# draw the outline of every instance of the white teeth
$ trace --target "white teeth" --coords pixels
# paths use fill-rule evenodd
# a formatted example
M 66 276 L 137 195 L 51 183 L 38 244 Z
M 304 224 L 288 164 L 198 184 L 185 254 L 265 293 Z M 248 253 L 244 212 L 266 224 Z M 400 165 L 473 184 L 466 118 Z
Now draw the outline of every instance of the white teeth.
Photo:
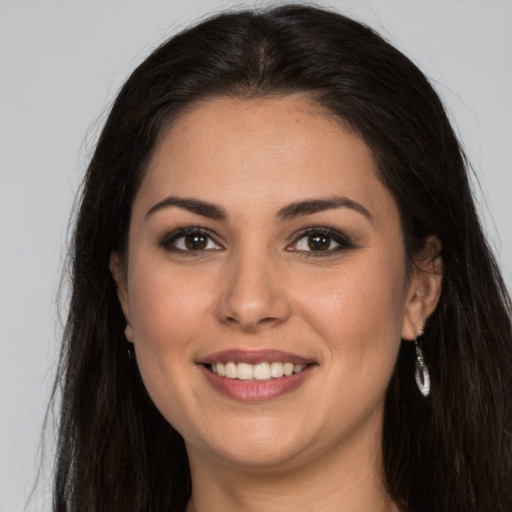
M 270 368 L 271 376 L 275 378 L 279 378 L 283 376 L 284 374 L 283 363 L 279 362 L 272 362 L 270 366 Z
M 237 372 L 237 365 L 233 362 L 227 362 L 225 366 L 225 376 L 229 378 L 236 378 L 238 377 Z
M 283 366 L 285 376 L 291 376 L 293 373 L 294 366 L 293 363 L 286 362 Z
M 243 380 L 251 380 L 253 377 L 253 367 L 251 364 L 243 363 L 238 363 L 237 368 L 237 375 L 238 379 Z
M 253 379 L 263 381 L 299 373 L 305 369 L 307 365 L 301 364 L 294 364 L 290 362 L 277 362 L 275 361 L 271 363 L 267 362 L 262 362 L 255 364 L 229 362 L 225 364 L 221 363 L 211 363 L 211 371 L 223 377 L 242 380 L 251 380 Z
M 269 363 L 265 362 L 255 364 L 253 370 L 254 378 L 258 380 L 267 380 L 271 378 L 271 372 Z
M 305 369 L 306 365 L 300 364 L 296 364 L 293 369 L 293 373 L 299 373 L 303 370 Z

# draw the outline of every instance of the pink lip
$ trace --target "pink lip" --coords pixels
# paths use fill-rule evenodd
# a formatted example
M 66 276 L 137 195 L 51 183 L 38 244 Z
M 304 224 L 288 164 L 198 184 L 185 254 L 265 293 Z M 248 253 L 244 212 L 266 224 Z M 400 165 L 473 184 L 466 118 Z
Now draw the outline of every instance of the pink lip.
M 232 399 L 245 402 L 256 402 L 273 399 L 279 397 L 301 385 L 310 374 L 316 365 L 310 365 L 301 372 L 290 376 L 284 376 L 280 378 L 275 378 L 265 381 L 258 381 L 254 380 L 246 381 L 222 377 L 210 371 L 204 364 L 198 366 L 210 384 L 218 391 Z
M 232 349 L 214 353 L 205 357 L 200 359 L 200 364 L 205 364 L 235 362 L 239 362 L 251 364 L 256 364 L 262 362 L 273 362 L 277 361 L 284 362 L 290 362 L 294 364 L 302 364 L 306 365 L 315 361 L 304 358 L 290 353 L 271 349 L 249 350 Z

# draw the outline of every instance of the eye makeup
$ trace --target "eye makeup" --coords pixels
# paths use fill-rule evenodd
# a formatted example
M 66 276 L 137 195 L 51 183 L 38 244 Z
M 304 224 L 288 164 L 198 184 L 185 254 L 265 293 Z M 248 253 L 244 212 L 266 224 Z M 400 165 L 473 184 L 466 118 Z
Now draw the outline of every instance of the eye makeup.
M 356 247 L 352 240 L 345 233 L 327 226 L 315 226 L 304 229 L 296 235 L 295 240 L 292 244 L 286 247 L 286 250 L 290 252 L 297 252 L 306 257 L 326 257 L 331 256 L 341 251 L 353 249 Z
M 207 229 L 197 226 L 191 226 L 177 229 L 165 234 L 161 237 L 158 245 L 167 252 L 189 256 L 196 256 L 206 252 L 224 250 L 223 246 L 217 242 L 216 237 Z
M 286 252 L 294 252 L 306 257 L 324 257 L 333 256 L 339 252 L 353 249 L 357 247 L 348 235 L 337 229 L 326 226 L 313 226 L 301 230 L 294 235 L 294 241 L 285 247 Z M 210 230 L 199 226 L 191 226 L 175 229 L 166 233 L 159 239 L 158 245 L 167 252 L 187 256 L 196 256 L 214 251 L 221 251 L 226 248 L 218 240 L 218 236 Z

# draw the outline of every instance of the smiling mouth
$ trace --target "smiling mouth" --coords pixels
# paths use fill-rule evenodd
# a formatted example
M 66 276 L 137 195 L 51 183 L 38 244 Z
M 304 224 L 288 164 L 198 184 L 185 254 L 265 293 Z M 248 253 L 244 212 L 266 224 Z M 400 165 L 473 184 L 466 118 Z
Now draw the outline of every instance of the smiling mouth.
M 282 362 L 278 361 L 266 362 L 261 362 L 254 364 L 230 361 L 226 363 L 214 363 L 206 364 L 205 367 L 211 372 L 220 376 L 230 379 L 245 381 L 267 381 L 291 376 L 300 373 L 306 369 L 311 364 L 295 364 L 291 362 Z
M 235 401 L 255 403 L 278 398 L 289 393 L 303 385 L 319 364 L 315 360 L 284 351 L 271 349 L 247 350 L 232 349 L 218 352 L 205 356 L 196 363 L 211 386 L 222 394 Z

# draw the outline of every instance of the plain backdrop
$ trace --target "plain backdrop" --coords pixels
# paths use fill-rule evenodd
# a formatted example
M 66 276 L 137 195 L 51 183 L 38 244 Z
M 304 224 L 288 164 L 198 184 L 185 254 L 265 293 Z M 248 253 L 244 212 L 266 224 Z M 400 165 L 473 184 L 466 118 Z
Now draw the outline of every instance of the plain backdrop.
M 203 15 L 228 7 L 250 3 L 216 2 L 212 0 L 190 0 L 181 3 L 170 0 L 108 1 L 0 0 L 0 449 L 0 512 L 22 512 L 35 481 L 41 455 L 40 434 L 58 358 L 59 339 L 62 329 L 57 312 L 57 295 L 67 242 L 67 227 L 73 199 L 108 107 L 126 76 L 160 41 Z M 443 98 L 478 177 L 475 187 L 484 222 L 510 290 L 512 283 L 512 168 L 512 2 L 508 0 L 359 0 L 318 1 L 367 22 L 407 54 L 428 75 Z M 55 434 L 49 430 L 46 458 L 48 463 L 27 510 L 50 510 L 51 442 Z

